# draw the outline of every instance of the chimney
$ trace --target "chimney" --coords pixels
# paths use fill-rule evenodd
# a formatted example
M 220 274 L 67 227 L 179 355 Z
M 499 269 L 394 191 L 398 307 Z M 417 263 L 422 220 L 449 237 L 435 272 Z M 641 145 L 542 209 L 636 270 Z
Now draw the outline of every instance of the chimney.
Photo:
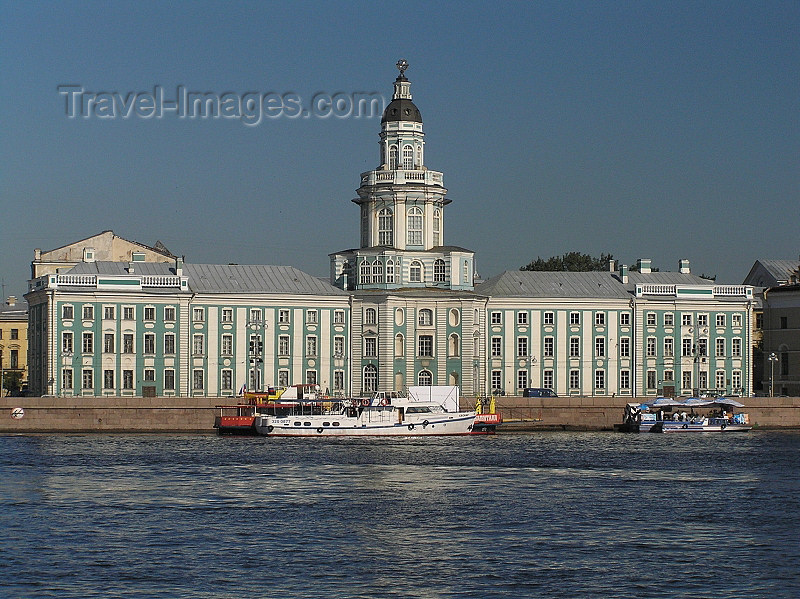
M 627 284 L 628 282 L 628 266 L 623 264 L 621 264 L 619 268 L 619 273 L 621 280 L 623 284 Z
M 183 267 L 184 261 L 183 257 L 176 257 L 175 266 L 175 273 L 178 277 L 183 275 Z
M 9 296 L 7 300 L 7 305 L 10 307 L 14 307 L 16 304 L 16 296 Z
M 640 273 L 645 274 L 651 274 L 651 259 L 639 259 L 637 262 L 638 269 Z
M 679 260 L 679 272 L 682 274 L 690 274 L 690 270 L 689 261 L 688 259 L 683 259 Z
M 609 259 L 608 264 L 608 268 L 609 272 L 613 272 L 612 273 L 616 271 L 616 260 L 612 259 Z
M 127 271 L 130 274 L 134 273 L 135 271 L 134 261 L 129 261 L 129 265 Z

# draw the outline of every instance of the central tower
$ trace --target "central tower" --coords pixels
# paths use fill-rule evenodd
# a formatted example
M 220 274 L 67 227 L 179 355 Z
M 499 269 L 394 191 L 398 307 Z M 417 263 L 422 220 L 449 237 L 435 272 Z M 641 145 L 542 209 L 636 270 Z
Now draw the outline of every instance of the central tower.
M 412 100 L 409 81 L 406 77 L 407 61 L 401 60 L 396 63 L 400 73 L 395 80 L 392 100 L 383 112 L 380 136 L 380 163 L 376 169 L 361 174 L 361 184 L 357 191 L 358 197 L 352 200 L 360 209 L 360 248 L 330 254 L 332 284 L 348 290 L 422 288 L 469 290 L 473 289 L 474 253 L 466 249 L 444 245 L 444 209 L 451 202 L 446 197 L 442 173 L 426 168 L 424 158 L 424 134 L 421 113 Z

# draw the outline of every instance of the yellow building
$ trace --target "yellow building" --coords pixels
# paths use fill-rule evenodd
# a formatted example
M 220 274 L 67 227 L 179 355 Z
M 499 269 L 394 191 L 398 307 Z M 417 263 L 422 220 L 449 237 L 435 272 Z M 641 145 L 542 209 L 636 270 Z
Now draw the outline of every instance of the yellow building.
M 0 307 L 0 370 L 3 381 L 2 388 L 2 395 L 17 393 L 27 387 L 28 371 L 27 365 L 28 343 L 28 315 L 27 302 L 17 303 L 15 296 L 10 296 Z

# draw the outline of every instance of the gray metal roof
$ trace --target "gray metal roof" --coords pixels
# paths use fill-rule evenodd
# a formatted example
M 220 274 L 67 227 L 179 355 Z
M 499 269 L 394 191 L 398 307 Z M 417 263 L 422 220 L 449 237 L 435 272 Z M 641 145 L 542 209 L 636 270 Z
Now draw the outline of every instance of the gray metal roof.
M 476 286 L 475 291 L 480 294 L 495 297 L 548 297 L 599 298 L 630 298 L 634 292 L 636 284 L 685 284 L 710 285 L 714 282 L 694 275 L 671 272 L 656 272 L 644 274 L 639 272 L 629 273 L 627 284 L 623 284 L 617 273 L 606 271 L 580 272 L 550 271 L 507 271 Z
M 183 264 L 183 274 L 188 277 L 190 290 L 196 293 L 281 293 L 307 295 L 349 295 L 326 281 L 289 266 L 252 265 Z M 102 274 L 116 276 L 128 275 L 129 262 L 101 262 L 82 262 L 70 270 L 70 274 Z M 174 263 L 134 262 L 134 274 L 151 275 L 168 275 L 175 274 Z
M 784 282 L 789 280 L 791 275 L 797 271 L 800 266 L 800 262 L 796 260 L 777 260 L 761 259 L 757 261 L 779 282 Z

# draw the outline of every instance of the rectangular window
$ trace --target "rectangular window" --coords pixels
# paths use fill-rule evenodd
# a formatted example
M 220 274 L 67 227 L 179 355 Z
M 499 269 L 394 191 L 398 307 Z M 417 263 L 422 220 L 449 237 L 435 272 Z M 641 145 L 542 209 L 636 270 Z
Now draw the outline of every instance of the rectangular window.
M 569 383 L 570 389 L 580 389 L 580 370 L 570 370 L 569 379 Z
M 726 315 L 724 314 L 717 314 L 716 317 L 716 326 L 719 327 L 725 327 L 726 325 Z
M 526 312 L 519 312 L 517 315 L 517 324 L 520 325 L 527 325 L 528 323 L 528 313 Z
M 103 389 L 114 389 L 114 370 L 106 369 L 108 370 L 104 370 L 103 381 Z
M 688 357 L 693 355 L 693 344 L 691 339 L 684 338 L 682 341 L 682 357 Z
M 204 371 L 200 369 L 193 370 L 193 390 L 199 391 L 204 389 Z
M 344 390 L 344 371 L 340 370 L 335 370 L 333 374 L 333 392 L 340 392 Z
M 10 369 L 19 369 L 19 350 L 13 348 L 10 352 Z
M 174 391 L 175 387 L 175 373 L 174 369 L 165 369 L 164 374 L 164 390 Z
M 318 322 L 318 311 L 316 310 L 308 310 L 306 314 L 306 322 L 310 324 L 317 324 Z
M 548 325 L 553 325 L 555 320 L 554 317 L 554 312 L 545 312 L 543 316 L 543 324 Z
M 519 337 L 517 340 L 517 355 L 521 357 L 528 357 L 528 337 Z
M 224 355 L 229 356 L 233 354 L 233 336 L 229 334 L 223 334 L 221 340 L 221 354 Z
M 491 380 L 492 394 L 502 389 L 502 372 L 499 370 L 492 370 L 491 373 Z
M 656 326 L 656 314 L 651 312 L 647 314 L 646 318 L 647 322 L 647 326 Z
M 674 338 L 664 338 L 664 357 L 674 357 Z
M 698 339 L 697 346 L 697 354 L 700 356 L 707 356 L 708 352 L 707 339 L 703 338 Z
M 134 352 L 134 337 L 132 333 L 123 334 L 123 353 L 129 354 Z
M 697 317 L 697 322 L 698 326 L 703 327 L 708 326 L 708 315 L 706 314 L 698 314 Z
M 135 318 L 135 307 L 131 306 L 124 306 L 123 309 L 123 319 L 128 320 L 134 320 Z
M 345 322 L 345 312 L 342 310 L 335 310 L 334 313 L 334 318 L 333 320 L 334 324 L 344 324 Z
M 554 385 L 554 373 L 552 369 L 547 369 L 543 371 L 543 387 L 549 389 L 553 389 Z
M 433 336 L 429 335 L 420 335 L 419 340 L 419 356 L 433 357 Z
M 62 390 L 72 390 L 74 384 L 73 381 L 73 369 L 64 369 L 62 372 Z
M 83 308 L 83 320 L 92 320 L 94 317 L 94 307 L 91 305 L 84 305 Z
M 62 332 L 62 353 L 73 353 L 73 332 Z
M 133 370 L 122 370 L 123 384 L 123 389 L 128 390 L 134 389 L 134 383 Z
M 144 368 L 144 381 L 147 382 L 154 382 L 155 380 L 155 370 L 150 368 L 146 368 L 145 370 Z
M 166 333 L 164 336 L 164 354 L 175 354 L 175 335 L 172 333 Z
M 740 391 L 742 386 L 742 373 L 738 370 L 734 370 L 732 373 L 731 383 L 732 385 L 732 389 L 736 391 Z
M 151 354 L 149 355 L 155 354 L 155 333 L 146 333 L 144 336 L 144 349 L 143 347 L 144 354 Z
M 365 357 L 377 357 L 378 354 L 377 349 L 377 338 L 372 337 L 368 337 L 364 339 L 365 343 L 365 348 L 364 353 Z
M 732 356 L 737 357 L 741 357 L 742 353 L 742 342 L 741 338 L 733 338 L 732 341 Z
M 71 305 L 63 305 L 62 308 L 62 318 L 66 320 L 74 320 L 74 307 Z
M 605 337 L 595 337 L 595 357 L 605 357 Z
M 84 332 L 82 336 L 82 352 L 86 354 L 89 353 L 93 353 L 93 333 L 89 332 Z
M 317 355 L 317 336 L 306 336 L 306 355 L 312 357 Z
M 682 371 L 682 389 L 690 389 L 692 385 L 692 375 L 691 371 Z
M 670 382 L 674 381 L 674 371 L 672 370 L 665 370 L 664 373 L 664 381 L 670 381 Z
M 517 374 L 517 389 L 524 389 L 528 387 L 528 370 L 519 370 Z
M 501 312 L 492 312 L 491 315 L 491 324 L 494 325 L 498 325 L 502 324 L 502 316 Z
M 290 321 L 290 311 L 287 309 L 280 309 L 279 311 L 279 315 L 278 322 L 282 324 L 288 324 Z
M 570 337 L 570 357 L 580 357 L 580 337 Z
M 104 306 L 103 311 L 104 309 L 104 319 L 107 320 L 114 320 L 115 318 L 115 307 L 113 306 Z
M 306 384 L 312 385 L 316 385 L 318 380 L 317 374 L 317 370 L 307 370 L 306 373 Z
M 625 326 L 629 326 L 630 324 L 630 313 L 626 312 L 622 312 L 620 315 L 620 325 Z
M 595 371 L 595 389 L 605 389 L 605 371 L 599 369 Z
M 630 338 L 626 337 L 621 337 L 619 343 L 620 353 L 620 357 L 630 357 Z
M 648 389 L 655 389 L 657 384 L 656 381 L 657 380 L 656 375 L 656 371 L 652 370 L 648 370 L 646 374 L 646 384 Z
M 221 390 L 232 390 L 232 383 L 233 379 L 232 370 L 227 369 L 223 369 L 221 373 Z
M 11 328 L 10 331 L 10 338 L 11 340 L 15 340 L 19 339 L 19 329 L 15 328 Z
M 176 320 L 176 312 L 175 308 L 171 306 L 164 307 L 164 320 L 168 322 L 172 322 Z
M 656 337 L 648 337 L 646 340 L 646 353 L 647 357 L 654 357 L 657 355 L 656 348 Z
M 144 320 L 147 321 L 155 321 L 155 307 L 149 306 L 148 306 L 144 308 Z
M 280 335 L 278 342 L 278 356 L 290 356 L 290 340 L 288 335 Z
M 732 326 L 735 327 L 741 327 L 742 325 L 742 315 L 740 314 L 733 314 L 732 317 Z
M 233 308 L 223 308 L 221 312 L 221 322 L 226 323 L 233 323 Z
M 717 338 L 715 344 L 716 349 L 714 354 L 718 357 L 725 357 L 725 350 L 726 342 L 724 338 Z
M 283 369 L 278 371 L 278 386 L 283 388 L 288 387 L 289 383 L 289 370 Z
M 670 313 L 665 313 L 663 317 L 664 321 L 664 326 L 674 326 L 674 314 Z
M 605 313 L 601 312 L 597 312 L 595 315 L 595 325 L 600 326 L 606 325 L 605 324 Z
M 104 344 L 103 353 L 115 353 L 115 333 L 104 333 Z
M 335 358 L 343 358 L 345 349 L 345 338 L 342 336 L 336 336 L 333 341 L 333 345 L 334 355 Z
M 261 309 L 251 309 L 250 312 L 250 319 L 249 319 L 251 323 L 260 323 L 263 318 Z
M 205 314 L 204 308 L 197 308 L 197 307 L 193 309 L 193 321 L 196 322 L 202 322 L 206 319 L 204 318 Z
M 193 337 L 193 354 L 197 356 L 204 355 L 204 334 L 195 334 Z
M 690 314 L 682 314 L 682 325 L 685 326 L 691 326 L 692 324 L 692 315 Z
M 93 389 L 93 370 L 89 369 L 84 369 L 82 372 L 82 389 L 87 390 Z
M 543 340 L 543 353 L 544 357 L 550 357 L 554 356 L 554 337 L 547 336 Z
M 721 370 L 717 370 L 715 374 L 715 386 L 718 393 L 724 394 L 726 387 L 726 382 L 725 371 Z
M 630 389 L 630 370 L 620 370 L 620 389 L 624 389 L 626 390 Z
M 580 313 L 578 312 L 571 312 L 570 315 L 570 324 L 573 325 L 580 325 Z
M 491 337 L 491 357 L 497 357 L 501 356 L 502 341 L 501 337 Z

